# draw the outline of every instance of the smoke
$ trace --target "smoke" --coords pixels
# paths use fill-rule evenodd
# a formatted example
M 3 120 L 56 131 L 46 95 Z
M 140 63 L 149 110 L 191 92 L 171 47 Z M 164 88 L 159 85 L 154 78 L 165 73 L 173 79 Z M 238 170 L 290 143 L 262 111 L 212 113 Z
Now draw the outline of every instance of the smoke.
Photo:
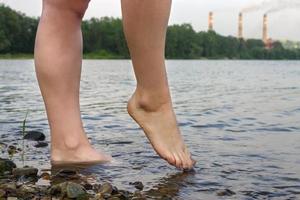
M 261 10 L 268 14 L 281 11 L 287 9 L 300 9 L 300 0 L 262 0 L 261 2 L 257 4 L 251 5 L 243 9 L 242 10 L 243 13 L 246 13 L 253 12 Z

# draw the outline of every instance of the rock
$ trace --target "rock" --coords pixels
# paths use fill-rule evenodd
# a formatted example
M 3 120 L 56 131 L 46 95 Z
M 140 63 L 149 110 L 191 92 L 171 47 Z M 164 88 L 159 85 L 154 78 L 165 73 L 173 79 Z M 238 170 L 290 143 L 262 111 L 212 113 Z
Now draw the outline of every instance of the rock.
M 102 184 L 100 188 L 99 192 L 103 194 L 111 194 L 113 190 L 112 185 L 110 183 L 106 182 Z
M 0 189 L 0 198 L 4 198 L 6 195 L 6 191 L 5 191 L 2 189 Z
M 55 174 L 56 177 L 67 178 L 77 178 L 78 176 L 78 175 L 77 171 L 70 169 L 62 169 Z
M 50 174 L 46 172 L 44 172 L 39 176 L 44 180 L 50 180 L 51 178 Z
M 146 197 L 139 191 L 135 191 L 133 195 L 132 200 L 146 200 Z
M 38 192 L 38 191 L 35 187 L 28 185 L 23 184 L 19 189 L 18 187 L 18 193 L 23 196 L 29 194 L 34 194 Z
M 15 168 L 16 168 L 16 164 L 10 160 L 6 159 L 1 159 L 0 157 L 0 175 L 4 175 L 6 171 L 7 172 L 11 173 L 14 167 Z
M 76 183 L 70 182 L 68 182 L 66 190 L 67 194 L 67 197 L 70 198 L 77 198 L 81 197 L 82 198 L 86 193 L 83 187 L 83 186 L 80 185 Z
M 104 200 L 104 198 L 102 194 L 101 193 L 97 193 L 94 198 L 94 200 Z
M 219 196 L 231 196 L 236 194 L 236 193 L 229 189 L 225 189 L 220 191 L 216 194 Z
M 79 184 L 71 182 L 66 182 L 62 183 L 54 185 L 50 188 L 50 192 L 49 192 L 51 195 L 65 197 L 72 199 L 72 198 L 81 199 L 87 199 L 88 197 L 84 187 Z
M 42 132 L 36 131 L 30 131 L 26 132 L 26 133 L 24 137 L 24 139 L 36 141 L 41 141 L 45 140 L 45 136 Z
M 12 145 L 8 146 L 8 147 L 7 151 L 10 156 L 12 156 L 17 152 L 17 148 L 15 146 Z
M 109 200 L 119 200 L 121 199 L 117 196 L 113 196 L 108 199 Z
M 12 182 L 10 183 L 1 184 L 0 186 L 0 190 L 1 189 L 5 191 L 9 194 L 15 194 L 16 192 L 17 187 L 15 182 Z
M 48 145 L 48 143 L 44 142 L 38 142 L 38 143 L 34 145 L 34 147 L 39 148 L 47 147 Z
M 131 182 L 128 184 L 133 185 L 134 185 L 136 189 L 141 190 L 143 190 L 144 186 L 142 182 L 138 181 L 134 182 Z
M 12 173 L 15 177 L 28 176 L 35 176 L 36 178 L 38 171 L 38 169 L 37 168 L 29 167 L 26 167 L 22 168 L 14 168 L 12 172 Z
M 18 198 L 16 197 L 7 197 L 7 200 L 18 200 Z

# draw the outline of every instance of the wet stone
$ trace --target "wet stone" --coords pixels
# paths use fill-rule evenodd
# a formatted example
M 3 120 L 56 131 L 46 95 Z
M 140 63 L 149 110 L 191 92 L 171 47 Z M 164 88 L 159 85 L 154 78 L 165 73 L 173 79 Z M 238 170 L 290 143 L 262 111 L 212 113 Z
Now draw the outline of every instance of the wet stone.
M 25 167 L 23 168 L 14 168 L 12 172 L 15 177 L 28 176 L 32 176 L 36 177 L 38 172 L 38 169 L 37 168 L 29 167 Z
M 35 187 L 28 185 L 23 185 L 19 188 L 18 189 L 18 193 L 22 196 L 28 194 L 34 194 L 38 192 L 38 191 Z
M 34 147 L 39 148 L 47 147 L 48 145 L 48 143 L 44 142 L 38 142 L 38 143 L 34 145 Z
M 12 182 L 13 183 L 8 183 L 2 184 L 0 185 L 0 189 L 4 190 L 5 191 L 10 194 L 14 194 L 16 193 L 16 189 L 17 189 L 16 183 Z
M 4 198 L 6 196 L 6 192 L 2 189 L 0 189 L 0 198 Z
M 66 190 L 67 194 L 67 197 L 70 198 L 84 198 L 84 196 L 86 193 L 83 187 L 83 186 L 80 185 L 76 183 L 70 182 L 68 182 Z
M 11 145 L 7 148 L 7 150 L 8 154 L 12 156 L 13 155 L 17 152 L 17 148 L 15 146 Z
M 229 189 L 225 189 L 223 190 L 222 190 L 218 192 L 217 193 L 218 196 L 231 196 L 236 194 L 236 193 Z
M 6 171 L 7 172 L 11 173 L 14 167 L 15 169 L 16 167 L 15 163 L 10 160 L 6 159 L 1 159 L 0 157 L 0 175 L 4 175 Z
M 111 194 L 113 190 L 112 185 L 109 183 L 106 182 L 102 184 L 100 188 L 99 192 L 103 194 Z
M 39 176 L 43 179 L 46 180 L 50 180 L 51 177 L 49 173 L 45 172 L 44 172 Z
M 77 175 L 77 171 L 70 169 L 62 169 L 58 172 L 57 172 L 55 176 L 63 178 L 68 178 L 77 177 L 78 173 Z
M 128 184 L 133 185 L 134 185 L 136 189 L 141 190 L 143 190 L 144 186 L 142 182 L 138 181 L 134 182 L 131 182 Z
M 29 131 L 25 134 L 24 139 L 36 141 L 41 141 L 45 140 L 45 136 L 42 132 L 36 131 Z

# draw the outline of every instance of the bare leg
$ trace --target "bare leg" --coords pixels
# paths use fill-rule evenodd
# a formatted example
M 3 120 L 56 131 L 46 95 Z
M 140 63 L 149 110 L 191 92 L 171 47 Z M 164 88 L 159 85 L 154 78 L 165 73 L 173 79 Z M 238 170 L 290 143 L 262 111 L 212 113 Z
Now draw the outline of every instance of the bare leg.
M 51 132 L 51 160 L 54 162 L 93 162 L 108 161 L 110 157 L 95 151 L 90 144 L 83 129 L 80 113 L 79 96 L 80 78 L 81 74 L 82 46 L 81 21 L 89 2 L 88 0 L 43 0 L 43 9 L 37 33 L 35 51 L 35 61 L 37 77 L 44 100 Z
M 132 60 L 137 81 L 137 87 L 135 92 L 128 103 L 128 112 L 133 118 L 143 129 L 155 150 L 160 156 L 171 164 L 179 168 L 192 168 L 194 162 L 191 158 L 190 154 L 182 139 L 176 120 L 175 112 L 173 111 L 166 73 L 164 55 L 166 30 L 170 12 L 171 0 L 122 0 L 122 8 L 124 29 Z

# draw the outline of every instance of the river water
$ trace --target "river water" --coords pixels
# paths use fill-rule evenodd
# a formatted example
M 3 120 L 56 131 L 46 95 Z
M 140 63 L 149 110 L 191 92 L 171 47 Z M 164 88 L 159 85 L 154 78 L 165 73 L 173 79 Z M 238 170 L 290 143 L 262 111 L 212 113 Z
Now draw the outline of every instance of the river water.
M 112 164 L 94 167 L 88 170 L 98 179 L 109 181 L 121 188 L 131 190 L 130 182 L 139 180 L 143 182 L 150 198 L 163 199 L 165 194 L 174 199 L 300 199 L 300 61 L 294 61 L 173 61 L 167 61 L 169 80 L 175 109 L 182 133 L 197 163 L 193 172 L 183 173 L 170 166 L 156 155 L 140 129 L 126 113 L 126 102 L 135 88 L 135 81 L 130 61 L 126 60 L 84 60 L 81 87 L 81 108 L 85 129 L 94 146 L 112 155 L 115 160 Z M 21 124 L 28 109 L 27 130 L 39 130 L 46 134 L 46 142 L 50 141 L 48 123 L 36 79 L 32 60 L 0 60 L 0 143 L 21 145 Z M 45 148 L 36 148 L 27 141 L 25 160 L 26 164 L 41 168 L 49 168 L 49 146 Z M 226 188 L 236 193 L 231 196 L 218 196 Z M 0 157 L 7 157 L 6 151 L 2 149 Z M 14 156 L 13 160 L 20 163 L 20 156 Z

